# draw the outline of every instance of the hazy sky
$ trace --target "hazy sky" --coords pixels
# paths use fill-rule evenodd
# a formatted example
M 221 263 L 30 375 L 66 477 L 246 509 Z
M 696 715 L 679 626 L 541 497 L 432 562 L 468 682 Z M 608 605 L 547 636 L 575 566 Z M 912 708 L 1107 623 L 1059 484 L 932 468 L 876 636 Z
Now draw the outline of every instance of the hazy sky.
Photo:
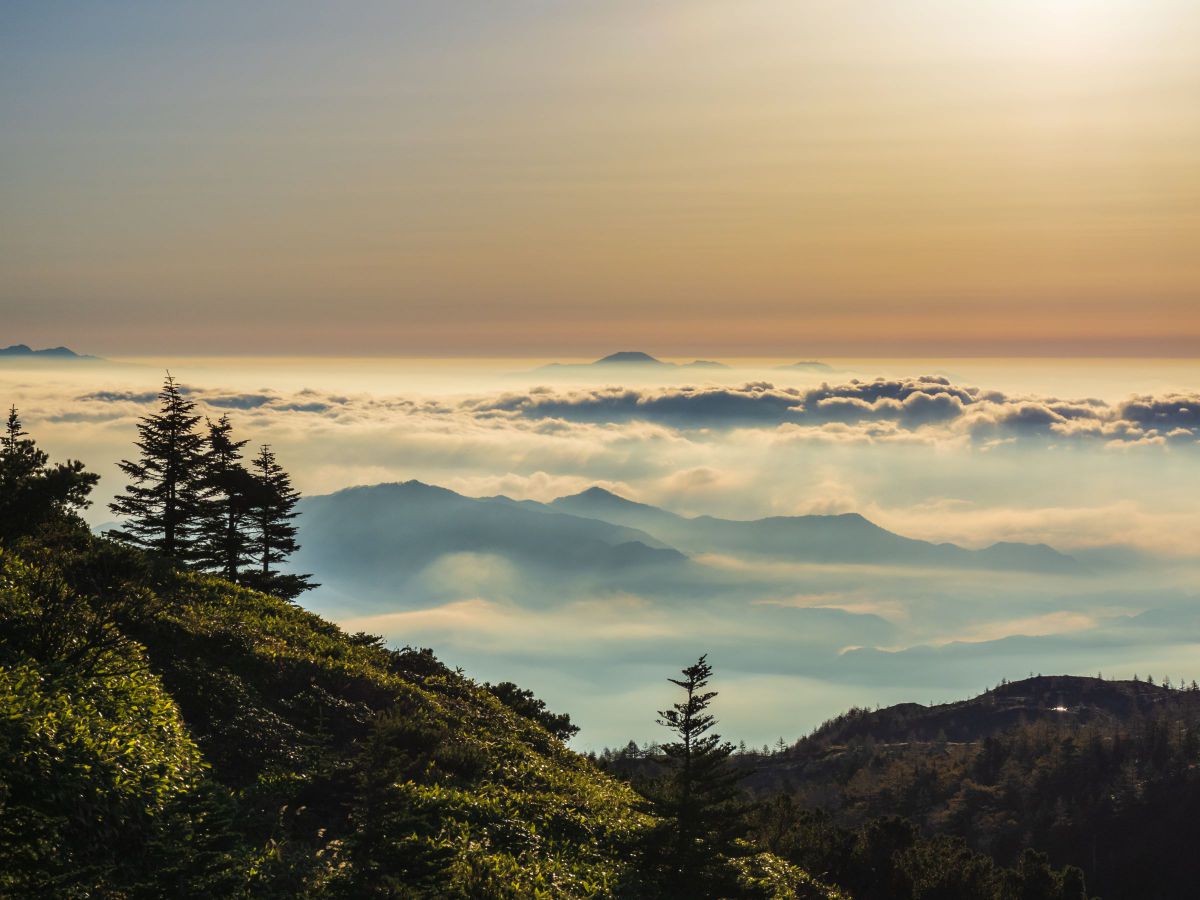
M 590 354 L 635 347 L 671 355 L 1196 354 L 1200 347 L 1200 10 L 1195 0 L 823 0 L 320 3 L 5 3 L 0 13 L 0 342 L 65 343 L 95 353 Z

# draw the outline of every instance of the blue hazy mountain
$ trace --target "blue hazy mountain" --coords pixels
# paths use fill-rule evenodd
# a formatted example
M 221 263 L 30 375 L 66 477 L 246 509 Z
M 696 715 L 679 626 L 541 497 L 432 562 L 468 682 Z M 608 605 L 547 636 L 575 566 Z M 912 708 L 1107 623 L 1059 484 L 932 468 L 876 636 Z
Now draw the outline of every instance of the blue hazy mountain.
M 1003 543 L 979 550 L 912 539 L 888 531 L 857 514 L 778 517 L 742 521 L 703 516 L 689 518 L 649 505 L 633 502 L 598 487 L 547 503 L 498 497 L 474 498 L 416 481 L 350 488 L 328 495 L 305 498 L 299 506 L 300 550 L 291 561 L 295 570 L 315 573 L 326 593 L 394 607 L 477 591 L 490 595 L 510 589 L 514 599 L 535 604 L 619 591 L 662 597 L 699 597 L 754 589 L 689 557 L 709 553 L 769 561 L 982 569 L 1068 574 L 1083 571 L 1076 561 L 1044 545 Z
M 657 359 L 649 354 L 639 351 L 618 351 L 596 361 L 591 365 L 639 365 L 664 366 L 669 364 Z
M 854 513 L 835 515 L 780 516 L 744 521 L 704 516 L 686 517 L 649 505 L 633 502 L 596 486 L 581 493 L 551 501 L 549 508 L 644 530 L 688 554 L 715 553 L 756 556 L 793 561 L 946 566 L 1069 573 L 1081 570 L 1077 561 L 1045 545 L 1002 542 L 980 550 L 971 550 L 949 543 L 936 544 L 897 535 Z
M 684 564 L 686 557 L 663 542 L 635 528 L 556 511 L 524 507 L 504 498 L 470 498 L 439 487 L 411 481 L 347 489 L 328 495 L 305 498 L 298 507 L 301 549 L 292 560 L 292 568 L 315 573 L 325 587 L 369 601 L 396 598 L 397 590 L 441 560 L 458 558 L 465 566 L 479 568 L 487 560 L 500 559 L 512 565 L 527 582 L 530 599 L 562 579 L 591 579 L 618 588 Z
M 94 360 L 98 357 L 82 355 L 64 346 L 36 350 L 25 344 L 16 344 L 0 349 L 0 358 L 63 360 Z
M 598 368 L 624 368 L 641 370 L 700 369 L 725 369 L 729 368 L 726 364 L 710 360 L 696 360 L 689 363 L 680 364 L 663 361 L 643 351 L 617 351 L 590 363 L 575 364 L 563 363 L 553 363 L 540 367 L 537 371 L 575 372 L 591 370 Z

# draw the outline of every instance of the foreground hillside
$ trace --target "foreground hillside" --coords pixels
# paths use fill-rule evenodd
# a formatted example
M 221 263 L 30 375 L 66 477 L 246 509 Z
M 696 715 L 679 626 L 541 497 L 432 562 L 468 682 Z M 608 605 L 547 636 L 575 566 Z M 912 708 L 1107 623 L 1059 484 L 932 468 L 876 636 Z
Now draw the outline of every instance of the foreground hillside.
M 51 540 L 0 550 L 0 861 L 0 896 L 117 897 L 329 896 L 546 897 L 651 896 L 638 863 L 640 846 L 655 822 L 629 787 L 602 773 L 544 729 L 462 675 L 446 669 L 427 651 L 389 651 L 372 635 L 352 635 L 286 602 L 205 576 L 158 566 L 134 551 L 66 527 Z M 767 856 L 749 854 L 737 862 L 743 897 L 829 896 L 793 867 Z

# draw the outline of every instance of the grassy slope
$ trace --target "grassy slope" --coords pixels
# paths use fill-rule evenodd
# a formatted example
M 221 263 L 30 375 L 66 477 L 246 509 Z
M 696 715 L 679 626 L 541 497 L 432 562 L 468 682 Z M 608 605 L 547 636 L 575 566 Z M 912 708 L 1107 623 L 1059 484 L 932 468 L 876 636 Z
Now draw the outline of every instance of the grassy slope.
M 389 651 L 365 636 L 353 636 L 291 604 L 205 576 L 148 571 L 145 560 L 105 542 L 76 536 L 56 550 L 0 551 L 0 707 L 0 893 L 6 896 L 307 896 L 570 897 L 643 895 L 636 866 L 638 841 L 652 822 L 629 787 L 601 773 L 531 720 L 523 718 L 461 674 L 447 670 L 427 653 Z M 748 897 L 828 896 L 800 871 L 761 854 L 740 862 Z

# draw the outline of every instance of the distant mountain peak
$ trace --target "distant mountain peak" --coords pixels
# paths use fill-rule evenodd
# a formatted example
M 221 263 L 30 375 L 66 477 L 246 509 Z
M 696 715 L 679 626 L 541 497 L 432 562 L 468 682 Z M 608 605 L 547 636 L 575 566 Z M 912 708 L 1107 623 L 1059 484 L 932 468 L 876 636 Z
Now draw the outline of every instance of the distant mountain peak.
M 0 357 L 22 357 L 67 359 L 78 360 L 92 360 L 96 357 L 82 355 L 64 346 L 60 346 L 35 350 L 26 344 L 20 343 L 0 349 Z
M 567 506 L 575 502 L 585 502 L 595 504 L 602 504 L 612 507 L 622 506 L 627 508 L 658 509 L 632 500 L 599 486 L 593 486 L 576 494 L 559 498 L 552 502 L 551 505 Z
M 401 482 L 397 481 L 370 485 L 358 485 L 345 488 L 335 491 L 327 495 L 316 495 L 320 497 L 331 497 L 352 494 L 365 494 L 385 492 L 417 496 L 421 495 L 469 499 L 448 488 L 430 484 L 414 479 Z
M 594 365 L 666 365 L 668 364 L 642 351 L 619 351 L 597 360 Z
M 599 486 L 592 486 L 578 493 L 576 496 L 585 497 L 599 497 L 623 499 L 613 492 Z
M 597 486 L 593 486 L 575 495 L 575 498 L 596 501 L 611 502 L 630 503 L 634 502 L 607 489 Z
M 678 363 L 661 360 L 643 351 L 626 350 L 613 353 L 592 362 L 584 363 L 551 363 L 541 367 L 536 371 L 575 372 L 584 372 L 600 367 L 628 367 L 659 371 L 668 370 L 684 371 L 689 370 L 721 370 L 731 368 L 724 363 L 712 360 L 698 359 L 685 363 Z

